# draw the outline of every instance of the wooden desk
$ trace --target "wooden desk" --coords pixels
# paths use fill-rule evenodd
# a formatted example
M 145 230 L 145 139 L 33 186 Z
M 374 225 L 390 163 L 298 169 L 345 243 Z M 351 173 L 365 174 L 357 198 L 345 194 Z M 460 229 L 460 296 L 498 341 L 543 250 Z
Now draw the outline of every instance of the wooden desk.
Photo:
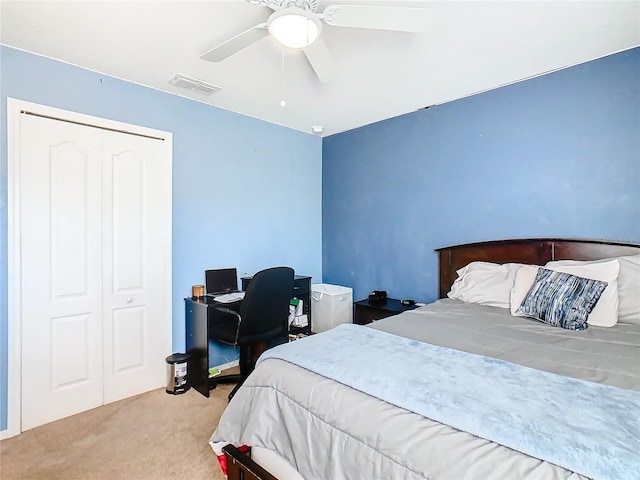
M 186 297 L 185 302 L 186 351 L 190 355 L 188 363 L 188 380 L 191 386 L 205 396 L 209 397 L 209 338 L 208 331 L 210 322 L 215 324 L 215 315 L 225 315 L 214 308 L 222 305 L 231 308 L 237 308 L 238 302 L 227 304 L 219 303 L 209 297 L 198 298 Z
M 209 397 L 209 340 L 208 329 L 215 324 L 216 315 L 225 315 L 215 309 L 220 306 L 239 310 L 239 302 L 225 304 L 217 302 L 212 297 L 204 297 L 198 298 L 186 297 L 185 304 L 186 352 L 190 355 L 187 374 L 190 386 L 205 396 Z M 303 300 L 303 311 L 308 317 L 308 326 L 301 328 L 290 327 L 290 333 L 295 334 L 303 333 L 309 335 L 311 331 L 311 304 L 310 300 L 311 282 L 311 276 L 295 275 L 292 297 Z M 242 289 L 245 291 L 252 277 L 242 277 Z

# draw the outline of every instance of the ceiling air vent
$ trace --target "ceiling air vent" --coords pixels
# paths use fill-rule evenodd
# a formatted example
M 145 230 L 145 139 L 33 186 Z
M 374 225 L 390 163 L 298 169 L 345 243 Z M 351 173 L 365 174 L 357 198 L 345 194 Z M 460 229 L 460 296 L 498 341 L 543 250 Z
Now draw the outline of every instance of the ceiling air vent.
M 180 87 L 206 95 L 210 95 L 216 92 L 222 88 L 181 74 L 177 74 L 169 80 L 169 83 Z

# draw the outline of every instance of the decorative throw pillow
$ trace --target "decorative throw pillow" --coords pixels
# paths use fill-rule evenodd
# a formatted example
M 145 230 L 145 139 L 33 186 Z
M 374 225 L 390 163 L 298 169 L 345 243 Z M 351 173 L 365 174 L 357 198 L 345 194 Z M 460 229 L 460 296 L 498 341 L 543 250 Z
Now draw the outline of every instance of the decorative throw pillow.
M 477 261 L 470 263 L 457 271 L 458 276 L 447 295 L 450 298 L 460 300 L 465 302 L 504 308 L 510 308 L 510 293 L 514 283 L 516 271 L 524 264 L 511 263 L 503 264 Z
M 585 263 L 565 265 L 552 265 L 550 261 L 545 268 L 566 273 L 584 278 L 602 281 L 608 283 L 607 287 L 588 318 L 589 326 L 611 327 L 617 324 L 618 318 L 618 307 L 619 303 L 618 292 L 618 276 L 620 265 L 617 259 L 610 260 L 594 263 Z M 512 289 L 510 302 L 512 315 L 519 315 L 516 311 L 534 282 L 539 266 L 533 266 L 525 265 L 517 271 L 513 289 Z
M 584 278 L 561 272 L 540 268 L 533 284 L 516 313 L 518 313 L 535 318 L 550 325 L 572 330 L 583 330 L 587 328 L 587 319 L 607 286 L 607 282 Z
M 536 265 L 523 265 L 516 273 L 513 287 L 510 296 L 510 311 L 512 316 L 525 316 L 516 312 L 517 311 L 535 281 L 538 270 L 543 267 Z

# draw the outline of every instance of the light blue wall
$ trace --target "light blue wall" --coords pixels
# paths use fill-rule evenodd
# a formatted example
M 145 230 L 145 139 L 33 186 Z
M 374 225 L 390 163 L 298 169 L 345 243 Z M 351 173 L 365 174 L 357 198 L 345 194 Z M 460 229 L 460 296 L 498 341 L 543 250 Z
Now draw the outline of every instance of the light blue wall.
M 0 429 L 6 428 L 7 402 L 7 163 L 6 98 L 10 97 L 91 115 L 173 132 L 173 351 L 184 351 L 184 297 L 190 295 L 191 285 L 204 282 L 204 269 L 235 266 L 240 274 L 278 265 L 291 265 L 299 274 L 312 275 L 314 283 L 321 281 L 321 138 L 216 108 L 6 47 L 0 47 L 1 70 L 0 77 L 1 98 L 0 221 Z M 219 351 L 222 355 L 214 365 L 235 358 L 235 349 Z
M 325 138 L 323 142 L 323 281 L 353 287 L 355 299 L 365 298 L 371 289 L 385 289 L 391 297 L 431 301 L 437 298 L 437 257 L 432 249 L 453 244 L 516 237 L 562 237 L 604 239 L 640 242 L 640 48 L 628 51 L 520 83 Z

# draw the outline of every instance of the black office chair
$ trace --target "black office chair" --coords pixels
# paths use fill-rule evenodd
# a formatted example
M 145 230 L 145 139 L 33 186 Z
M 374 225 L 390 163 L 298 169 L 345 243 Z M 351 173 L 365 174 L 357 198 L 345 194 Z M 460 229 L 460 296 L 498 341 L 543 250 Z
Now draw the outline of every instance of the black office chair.
M 209 329 L 210 338 L 221 343 L 240 348 L 239 362 L 240 374 L 212 377 L 210 388 L 214 388 L 217 383 L 238 383 L 228 396 L 230 401 L 253 369 L 260 354 L 267 349 L 288 341 L 288 326 L 289 306 L 292 295 L 294 280 L 294 269 L 287 267 L 274 267 L 257 272 L 249 282 L 238 312 L 230 308 L 221 306 L 215 309 L 223 313 L 217 318 L 213 327 Z

